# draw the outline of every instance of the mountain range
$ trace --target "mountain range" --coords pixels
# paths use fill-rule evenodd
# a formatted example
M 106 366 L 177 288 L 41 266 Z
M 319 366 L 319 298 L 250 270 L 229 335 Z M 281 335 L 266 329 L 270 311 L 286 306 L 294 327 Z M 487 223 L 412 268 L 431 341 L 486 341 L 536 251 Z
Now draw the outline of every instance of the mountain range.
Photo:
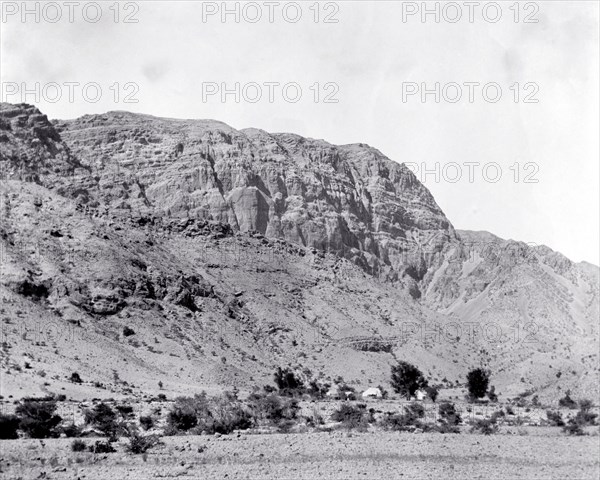
M 547 247 L 500 239 L 491 233 L 456 230 L 432 196 L 405 165 L 364 144 L 337 145 L 288 133 L 269 133 L 256 129 L 237 130 L 218 121 L 169 119 L 125 112 L 88 115 L 72 120 L 50 120 L 33 105 L 1 103 L 0 108 L 0 198 L 2 362 L 1 395 L 15 398 L 47 392 L 67 394 L 71 398 L 154 394 L 162 389 L 176 394 L 235 387 L 244 389 L 270 382 L 277 366 L 291 366 L 328 380 L 341 376 L 356 389 L 389 384 L 390 365 L 401 359 L 416 363 L 447 397 L 463 397 L 466 370 L 480 365 L 490 368 L 495 389 L 504 399 L 521 394 L 554 400 L 569 389 L 577 395 L 598 397 L 599 268 L 591 264 L 574 262 Z M 69 381 L 73 371 L 80 374 L 83 384 Z

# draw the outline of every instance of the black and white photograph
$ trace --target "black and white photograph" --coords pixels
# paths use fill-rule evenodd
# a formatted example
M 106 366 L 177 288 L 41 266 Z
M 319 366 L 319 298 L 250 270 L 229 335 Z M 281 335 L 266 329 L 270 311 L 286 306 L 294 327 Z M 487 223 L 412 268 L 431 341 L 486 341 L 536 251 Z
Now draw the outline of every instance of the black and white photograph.
M 213 1 L 190 0 L 0 1 L 0 478 L 8 480 L 242 479 L 259 480 L 523 479 L 598 480 L 600 468 L 600 0 L 417 1 L 385 0 Z

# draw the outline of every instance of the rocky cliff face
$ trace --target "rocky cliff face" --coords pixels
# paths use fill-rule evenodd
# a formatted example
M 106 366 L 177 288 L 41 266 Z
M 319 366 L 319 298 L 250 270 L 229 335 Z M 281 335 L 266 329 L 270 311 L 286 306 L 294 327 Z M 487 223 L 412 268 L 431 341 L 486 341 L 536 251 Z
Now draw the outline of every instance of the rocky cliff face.
M 429 192 L 405 166 L 391 161 L 377 150 L 366 145 L 335 146 L 321 140 L 306 139 L 292 134 L 271 134 L 255 129 L 237 130 L 216 121 L 174 120 L 117 112 L 86 117 L 75 120 L 54 122 L 56 130 L 73 153 L 92 172 L 63 187 L 86 202 L 165 216 L 209 219 L 229 224 L 237 232 L 255 231 L 272 238 L 281 238 L 301 245 L 335 253 L 350 259 L 371 273 L 377 273 L 394 280 L 408 273 L 416 279 L 427 265 L 415 252 L 414 244 L 434 237 L 437 243 L 433 251 L 438 253 L 448 240 L 456 237 L 453 228 Z

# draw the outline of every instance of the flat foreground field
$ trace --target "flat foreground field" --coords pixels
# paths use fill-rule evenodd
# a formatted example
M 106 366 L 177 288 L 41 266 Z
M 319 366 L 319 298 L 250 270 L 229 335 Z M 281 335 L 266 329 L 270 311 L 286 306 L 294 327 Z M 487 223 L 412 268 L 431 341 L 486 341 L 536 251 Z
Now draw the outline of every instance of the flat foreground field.
M 471 434 L 407 433 L 347 433 L 343 432 L 263 435 L 236 434 L 222 437 L 204 436 L 163 437 L 163 444 L 152 449 L 145 456 L 125 453 L 124 439 L 116 444 L 117 452 L 108 454 L 75 453 L 70 450 L 72 439 L 31 440 L 27 439 L 0 441 L 0 479 L 108 479 L 112 480 L 166 478 L 194 479 L 209 478 L 277 480 L 290 479 L 386 479 L 404 478 L 417 479 L 472 478 L 493 479 L 534 478 L 573 479 L 598 479 L 600 471 L 598 459 L 599 436 L 570 437 L 538 428 L 529 430 L 529 435 L 500 434 L 489 436 Z M 97 439 L 84 439 L 88 445 Z

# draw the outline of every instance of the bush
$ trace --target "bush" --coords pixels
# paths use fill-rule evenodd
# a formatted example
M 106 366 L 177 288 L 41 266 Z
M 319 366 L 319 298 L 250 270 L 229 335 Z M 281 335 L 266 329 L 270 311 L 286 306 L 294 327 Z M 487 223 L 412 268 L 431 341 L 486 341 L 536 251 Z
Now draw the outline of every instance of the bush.
M 479 432 L 485 435 L 495 434 L 499 430 L 495 420 L 489 419 L 476 419 L 472 424 L 470 431 L 471 433 L 475 432 Z
M 431 386 L 428 386 L 425 390 L 427 394 L 427 396 L 432 400 L 430 401 L 435 402 L 439 394 L 439 390 L 435 387 Z
M 570 435 L 574 435 L 579 436 L 585 435 L 585 433 L 581 425 L 575 420 L 577 419 L 570 419 L 568 423 L 563 427 L 563 431 L 568 434 Z
M 210 400 L 206 397 L 206 393 L 202 391 L 202 394 L 191 397 L 181 397 L 177 398 L 174 406 L 168 416 L 168 423 L 170 431 L 187 431 L 193 428 L 198 432 L 217 433 L 227 434 L 237 429 L 241 430 L 250 428 L 253 424 L 253 419 L 251 415 L 234 395 L 226 393 L 220 397 L 216 397 Z
M 373 421 L 372 414 L 366 411 L 366 405 L 362 404 L 354 405 L 347 403 L 343 403 L 340 408 L 334 411 L 331 417 L 331 420 L 337 422 L 341 422 L 343 427 L 350 429 L 366 430 L 368 423 Z
M 135 331 L 131 328 L 129 326 L 125 326 L 123 329 L 123 336 L 127 337 L 131 336 L 135 334 Z
M 133 407 L 130 405 L 118 405 L 115 407 L 116 409 L 123 419 L 127 419 L 133 415 Z
M 477 368 L 468 372 L 467 377 L 467 386 L 470 399 L 476 399 L 483 398 L 488 390 L 489 381 L 490 377 L 490 373 L 488 370 L 481 368 Z
M 81 384 L 82 382 L 82 380 L 80 376 L 77 372 L 73 372 L 71 375 L 70 380 L 71 382 Z
M 19 427 L 20 423 L 20 419 L 14 415 L 10 415 L 0 414 L 0 439 L 17 439 L 18 435 L 17 431 Z
M 406 407 L 408 413 L 413 415 L 418 418 L 424 418 L 425 414 L 425 409 L 423 405 L 421 403 L 413 402 Z
M 274 425 L 279 427 L 286 423 L 296 420 L 299 407 L 297 401 L 293 399 L 280 397 L 273 393 L 268 393 L 254 393 L 249 396 L 248 401 L 248 405 L 253 416 L 256 420 L 270 425 Z
M 90 424 L 96 428 L 109 438 L 109 441 L 114 441 L 121 430 L 121 426 L 117 421 L 117 416 L 113 409 L 106 403 L 102 402 L 95 406 L 94 410 L 86 410 L 84 413 L 86 423 Z
M 159 437 L 155 435 L 142 436 L 136 432 L 132 432 L 129 436 L 129 444 L 127 447 L 127 451 L 134 454 L 142 454 L 159 443 Z
M 89 450 L 90 452 L 99 454 L 110 453 L 116 452 L 116 450 L 111 444 L 109 441 L 96 441 L 94 445 L 89 445 Z
M 438 412 L 441 418 L 442 423 L 455 426 L 461 423 L 462 420 L 460 414 L 456 410 L 455 405 L 449 402 L 444 402 L 438 407 Z
M 77 439 L 71 443 L 71 450 L 74 452 L 79 452 L 83 451 L 87 448 L 86 443 L 81 440 Z
M 487 393 L 487 395 L 488 397 L 491 402 L 497 402 L 498 400 L 498 396 L 495 392 L 495 387 L 493 386 L 492 385 Z
M 417 427 L 421 427 L 422 425 L 419 419 L 415 414 L 410 412 L 407 412 L 403 414 L 387 414 L 382 420 L 381 425 L 384 429 L 398 431 L 409 431 L 413 430 Z
M 590 410 L 592 407 L 592 402 L 589 400 L 581 400 L 580 403 L 580 409 L 576 415 L 574 419 L 576 423 L 582 426 L 591 425 L 596 425 L 596 420 L 597 414 L 591 412 Z
M 140 424 L 144 430 L 148 430 L 154 427 L 154 420 L 152 416 L 140 416 L 139 420 Z
M 556 411 L 547 410 L 546 413 L 547 419 L 550 425 L 553 426 L 565 426 L 565 423 L 560 412 Z
M 39 438 L 58 437 L 60 432 L 55 429 L 60 423 L 62 419 L 59 415 L 55 415 L 56 405 L 56 401 L 25 401 L 16 407 L 16 413 L 20 418 L 20 429 L 33 438 Z
M 274 380 L 281 394 L 288 395 L 300 394 L 304 392 L 304 386 L 302 380 L 296 377 L 296 375 L 288 368 L 283 369 L 279 366 L 274 374 Z
M 70 424 L 62 428 L 62 430 L 66 437 L 69 438 L 79 437 L 81 434 L 82 429 L 73 423 Z
M 572 409 L 576 409 L 577 407 L 577 402 L 571 398 L 570 394 L 570 390 L 567 390 L 564 397 L 560 399 L 559 400 L 559 406 L 566 408 Z
M 395 392 L 409 399 L 414 396 L 417 390 L 428 386 L 426 381 L 421 371 L 415 366 L 405 361 L 401 361 L 396 365 L 392 366 L 391 371 L 391 385 Z

